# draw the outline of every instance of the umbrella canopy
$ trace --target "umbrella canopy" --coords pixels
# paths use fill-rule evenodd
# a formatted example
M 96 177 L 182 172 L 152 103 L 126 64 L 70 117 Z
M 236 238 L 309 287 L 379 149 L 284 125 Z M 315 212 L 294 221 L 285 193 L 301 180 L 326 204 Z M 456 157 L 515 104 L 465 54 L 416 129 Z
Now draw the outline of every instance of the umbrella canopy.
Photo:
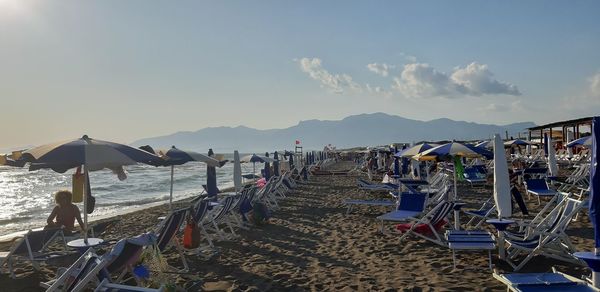
M 558 176 L 558 164 L 557 162 L 555 149 L 552 143 L 551 136 L 547 137 L 548 153 L 547 151 L 548 159 L 548 166 L 551 176 Z
M 86 135 L 79 139 L 71 140 L 48 144 L 33 148 L 23 152 L 21 159 L 31 163 L 30 170 L 35 170 L 43 168 L 49 168 L 59 173 L 63 173 L 70 169 L 85 165 L 88 171 L 94 171 L 109 168 L 114 169 L 126 165 L 132 165 L 138 163 L 142 163 L 157 166 L 164 165 L 164 160 L 157 156 L 142 150 L 122 144 L 94 139 L 90 138 Z
M 239 154 L 237 150 L 235 150 L 234 153 L 234 162 L 233 175 L 234 185 L 236 192 L 239 192 L 242 188 L 242 173 L 240 159 Z
M 434 144 L 423 143 L 407 148 L 395 153 L 394 156 L 397 157 L 402 158 L 400 157 L 410 158 L 432 148 L 433 148 L 438 145 Z
M 192 151 L 182 150 L 179 149 L 174 146 L 168 149 L 161 149 L 155 152 L 160 156 L 166 160 L 165 164 L 170 165 L 181 165 L 191 161 L 205 162 L 208 165 L 215 167 L 219 167 L 223 165 L 216 159 L 200 153 Z
M 277 151 L 275 151 L 274 153 L 273 160 L 274 158 L 275 162 L 273 162 L 273 171 L 275 176 L 280 176 L 279 159 L 279 155 Z
M 523 140 L 519 139 L 516 139 L 512 140 L 504 142 L 504 146 L 510 146 L 514 145 L 523 146 L 531 145 L 532 144 L 528 141 Z
M 506 218 L 511 216 L 512 212 L 509 174 L 508 171 L 508 166 L 503 144 L 500 135 L 496 134 L 494 138 L 493 148 L 494 154 L 494 190 L 493 194 L 499 218 Z
M 451 157 L 456 156 L 471 158 L 475 158 L 483 156 L 487 158 L 493 157 L 493 155 L 490 151 L 471 145 L 454 142 L 450 142 L 430 149 L 420 153 L 413 158 L 417 160 L 423 160 L 421 161 L 432 160 L 447 160 Z
M 486 140 L 488 141 L 483 141 L 475 145 L 476 147 L 485 148 L 489 148 L 493 147 L 493 145 L 490 140 Z
M 251 155 L 247 155 L 241 158 L 240 161 L 242 163 L 250 163 L 248 162 L 257 163 L 263 163 L 268 162 L 270 163 L 275 161 L 275 160 L 269 157 L 253 154 Z
M 581 146 L 590 147 L 592 144 L 592 140 L 593 142 L 592 136 L 586 136 L 572 141 L 567 144 L 566 146 L 570 148 L 572 147 Z

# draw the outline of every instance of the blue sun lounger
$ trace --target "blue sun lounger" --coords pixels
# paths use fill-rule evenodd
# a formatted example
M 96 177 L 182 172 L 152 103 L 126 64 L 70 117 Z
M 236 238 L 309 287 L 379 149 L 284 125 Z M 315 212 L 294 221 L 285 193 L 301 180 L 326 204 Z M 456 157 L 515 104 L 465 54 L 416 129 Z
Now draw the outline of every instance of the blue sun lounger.
M 540 198 L 541 197 L 551 197 L 555 196 L 558 192 L 554 190 L 549 189 L 547 182 L 543 179 L 530 179 L 525 181 L 525 185 L 527 190 L 527 194 L 530 196 L 532 194 L 538 197 L 538 203 L 541 203 Z
M 422 194 L 402 193 L 400 196 L 400 201 L 397 210 L 387 213 L 377 217 L 378 220 L 381 220 L 381 231 L 383 234 L 384 221 L 400 222 L 409 219 L 413 218 L 423 212 L 427 198 L 427 194 Z
M 592 287 L 582 280 L 576 278 L 556 271 L 552 273 L 522 273 L 502 274 L 494 273 L 492 276 L 507 286 L 509 291 L 523 292 L 552 291 L 562 291 L 566 292 L 573 291 L 600 291 Z
M 468 231 L 464 230 L 451 230 L 446 233 L 446 239 L 448 243 L 448 247 L 452 250 L 453 260 L 453 266 L 456 270 L 456 261 L 455 250 L 488 250 L 489 265 L 490 271 L 492 268 L 491 251 L 496 248 L 494 236 L 490 232 L 479 230 L 472 230 Z

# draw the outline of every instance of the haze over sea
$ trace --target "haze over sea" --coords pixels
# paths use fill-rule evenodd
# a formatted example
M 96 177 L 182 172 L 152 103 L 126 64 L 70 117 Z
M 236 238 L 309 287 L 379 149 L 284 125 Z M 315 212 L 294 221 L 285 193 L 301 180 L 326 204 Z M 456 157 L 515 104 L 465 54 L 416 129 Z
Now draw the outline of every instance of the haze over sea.
M 19 168 L 0 166 L 0 236 L 15 232 L 44 226 L 47 217 L 55 205 L 53 195 L 57 190 L 66 189 L 71 189 L 72 171 L 62 174 L 49 170 L 30 171 L 26 168 Z M 116 175 L 108 170 L 104 170 L 90 173 L 90 178 L 92 193 L 96 200 L 96 210 L 90 215 L 90 219 L 112 215 L 134 210 L 149 204 L 168 201 L 170 184 L 170 167 L 156 167 L 143 165 L 126 166 L 127 180 L 119 181 Z M 206 164 L 192 162 L 175 167 L 174 184 L 174 200 L 186 198 L 200 194 L 203 190 L 202 185 L 206 183 Z M 220 189 L 233 186 L 233 164 L 229 163 L 217 169 L 217 182 Z M 242 164 L 242 173 L 252 173 L 252 164 Z M 262 168 L 264 164 L 256 164 L 256 170 Z M 225 154 L 225 159 L 231 159 L 232 155 Z

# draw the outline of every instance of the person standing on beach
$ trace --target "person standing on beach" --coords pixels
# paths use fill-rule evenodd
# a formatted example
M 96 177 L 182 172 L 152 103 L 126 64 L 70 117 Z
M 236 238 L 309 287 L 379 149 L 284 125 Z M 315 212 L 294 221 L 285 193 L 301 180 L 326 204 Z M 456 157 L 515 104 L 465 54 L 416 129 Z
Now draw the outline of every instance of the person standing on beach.
M 47 225 L 44 229 L 51 228 L 57 228 L 62 227 L 67 232 L 73 232 L 75 229 L 74 224 L 76 219 L 82 231 L 84 231 L 84 224 L 82 220 L 80 210 L 76 205 L 72 203 L 72 198 L 73 194 L 67 190 L 63 190 L 55 193 L 55 199 L 56 205 L 49 216 L 47 220 Z

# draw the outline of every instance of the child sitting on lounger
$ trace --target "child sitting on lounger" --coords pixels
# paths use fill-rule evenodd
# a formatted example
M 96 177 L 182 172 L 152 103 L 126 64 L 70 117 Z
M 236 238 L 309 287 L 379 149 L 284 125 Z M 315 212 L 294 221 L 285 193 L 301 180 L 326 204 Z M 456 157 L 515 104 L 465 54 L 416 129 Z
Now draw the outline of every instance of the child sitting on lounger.
M 44 228 L 52 228 L 63 227 L 66 232 L 72 232 L 75 230 L 74 225 L 76 218 L 82 231 L 84 226 L 81 216 L 80 211 L 78 207 L 72 203 L 72 193 L 66 190 L 56 192 L 55 199 L 56 205 L 46 221 L 48 225 Z

